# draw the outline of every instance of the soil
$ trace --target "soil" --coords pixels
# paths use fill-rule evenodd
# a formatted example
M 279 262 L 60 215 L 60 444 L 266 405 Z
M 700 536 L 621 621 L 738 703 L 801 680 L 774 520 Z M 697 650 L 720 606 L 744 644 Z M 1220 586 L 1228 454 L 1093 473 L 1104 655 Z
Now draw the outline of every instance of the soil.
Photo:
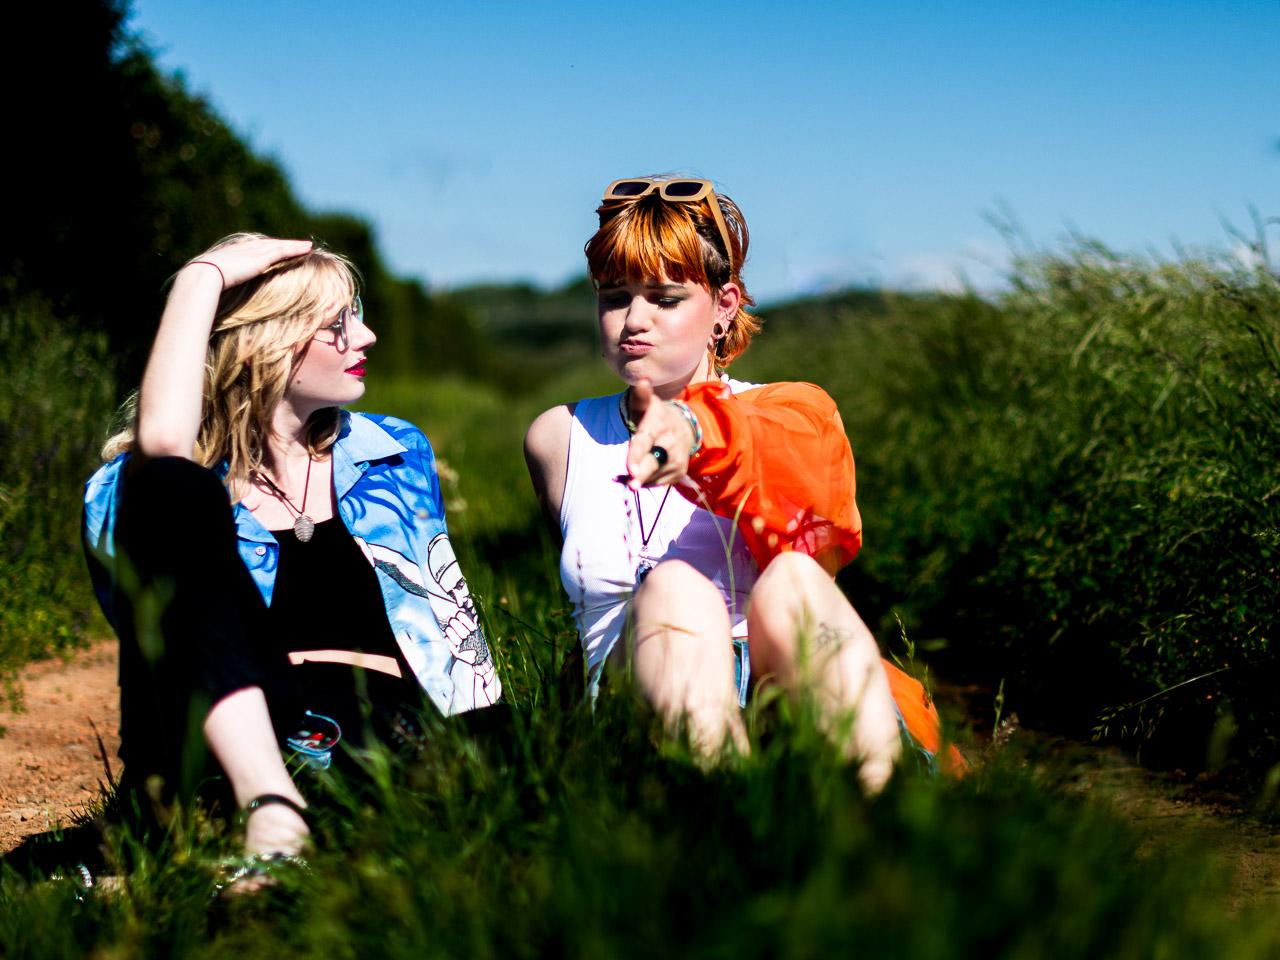
M 1016 713 L 1002 720 L 992 733 L 994 691 L 984 687 L 951 685 L 935 679 L 933 691 L 945 716 L 956 720 L 963 750 L 978 762 L 996 750 L 1008 750 L 1022 762 L 1034 768 L 1059 789 L 1103 802 L 1126 818 L 1139 833 L 1145 853 L 1170 844 L 1195 847 L 1210 856 L 1230 885 L 1224 900 L 1230 909 L 1280 909 L 1280 823 L 1273 814 L 1264 820 L 1255 802 L 1247 799 L 1258 792 L 1229 774 L 1190 774 L 1181 770 L 1153 770 L 1139 764 L 1134 757 L 1116 746 L 1082 742 L 1021 728 Z
M 97 642 L 67 661 L 55 660 L 31 664 L 21 673 L 22 707 L 18 712 L 0 708 L 0 854 L 10 851 L 26 837 L 67 823 L 101 797 L 102 786 L 108 779 L 107 769 L 119 773 L 119 712 L 117 678 L 117 646 L 114 640 Z
M 1181 771 L 1157 772 L 1143 768 L 1117 748 L 1055 740 L 1041 743 L 1042 761 L 1067 789 L 1104 798 L 1129 819 L 1143 838 L 1143 847 L 1149 851 L 1171 841 L 1198 846 L 1215 859 L 1232 881 L 1226 902 L 1234 911 L 1247 906 L 1280 911 L 1280 830 L 1257 820 L 1238 794 L 1223 786 L 1220 779 L 1188 775 Z
M 0 854 L 10 851 L 28 836 L 68 822 L 99 798 L 109 770 L 120 773 L 116 643 L 100 641 L 68 661 L 43 662 L 27 667 L 20 678 L 25 704 L 19 712 L 0 711 Z M 1167 842 L 1195 842 L 1219 859 L 1232 879 L 1227 901 L 1233 906 L 1280 907 L 1280 829 L 1254 819 L 1240 797 L 1218 783 L 1176 773 L 1159 773 L 1142 768 L 1119 749 L 1082 744 L 1028 732 L 1007 720 L 1000 727 L 998 748 L 1015 749 L 1066 789 L 1106 799 L 1135 825 L 1152 848 Z M 972 718 L 983 712 L 974 701 L 987 698 L 973 688 L 937 689 L 938 696 Z M 979 737 L 972 753 L 994 748 Z

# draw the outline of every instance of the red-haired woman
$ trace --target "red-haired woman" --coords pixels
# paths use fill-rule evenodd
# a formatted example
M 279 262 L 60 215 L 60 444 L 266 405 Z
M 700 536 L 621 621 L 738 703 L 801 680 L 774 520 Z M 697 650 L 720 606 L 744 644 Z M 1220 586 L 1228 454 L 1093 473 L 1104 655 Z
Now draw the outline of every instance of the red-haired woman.
M 639 689 L 672 727 L 684 722 L 695 747 L 710 756 L 726 745 L 748 749 L 742 717 L 750 675 L 813 691 L 825 726 L 850 759 L 858 759 L 864 785 L 873 792 L 886 782 L 901 751 L 903 729 L 930 755 L 939 749 L 937 718 L 918 684 L 881 660 L 875 640 L 832 577 L 861 547 L 861 523 L 854 497 L 854 463 L 835 404 L 820 388 L 800 382 L 758 386 L 731 379 L 724 372 L 759 330 L 741 274 L 750 237 L 740 209 L 705 179 L 641 176 L 611 183 L 598 210 L 600 227 L 584 248 L 597 292 L 602 355 L 626 387 L 619 393 L 554 407 L 540 415 L 529 429 L 524 446 L 533 484 L 547 517 L 562 535 L 561 580 L 574 607 L 593 693 L 607 663 L 629 662 Z

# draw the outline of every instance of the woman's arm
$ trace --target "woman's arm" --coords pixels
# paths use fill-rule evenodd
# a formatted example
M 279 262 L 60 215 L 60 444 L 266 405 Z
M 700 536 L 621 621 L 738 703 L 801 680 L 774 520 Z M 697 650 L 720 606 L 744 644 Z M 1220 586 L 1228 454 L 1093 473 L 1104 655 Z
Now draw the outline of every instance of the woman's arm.
M 652 403 L 633 438 L 628 459 L 634 481 L 674 484 L 683 496 L 707 510 L 736 520 L 739 531 L 762 570 L 777 553 L 795 550 L 815 557 L 831 574 L 851 560 L 861 546 L 861 521 L 855 498 L 855 473 L 852 455 L 835 402 L 817 386 L 805 383 L 778 383 L 734 394 L 720 381 L 692 384 L 680 396 L 698 422 L 703 441 L 697 453 L 689 457 L 692 435 L 683 414 L 670 404 Z M 660 470 L 648 450 L 655 441 L 668 448 L 669 462 Z
M 560 514 L 567 474 L 572 411 L 570 405 L 561 405 L 546 411 L 537 417 L 527 431 L 524 443 L 524 452 L 532 483 L 546 522 L 557 543 L 561 540 Z
M 191 460 L 201 420 L 206 353 L 221 293 L 258 275 L 277 262 L 307 253 L 313 247 L 310 241 L 267 239 L 253 239 L 209 250 L 182 268 L 175 278 L 145 370 L 140 393 L 136 435 L 136 451 L 145 457 L 176 456 Z

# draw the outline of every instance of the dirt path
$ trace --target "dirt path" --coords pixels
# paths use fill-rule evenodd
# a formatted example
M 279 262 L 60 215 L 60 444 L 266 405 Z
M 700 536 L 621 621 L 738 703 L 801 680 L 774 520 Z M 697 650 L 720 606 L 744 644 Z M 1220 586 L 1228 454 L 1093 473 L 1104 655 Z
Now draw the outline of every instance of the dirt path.
M 0 708 L 0 815 L 0 854 L 13 849 L 24 837 L 50 829 L 54 824 L 66 822 L 98 795 L 100 782 L 106 779 L 98 737 L 100 733 L 113 771 L 118 772 L 119 720 L 115 640 L 99 642 L 66 663 L 58 660 L 33 664 L 20 675 L 26 709 L 16 712 Z
M 1133 758 L 1116 748 L 1041 738 L 1034 751 L 1040 755 L 1037 763 L 1050 770 L 1064 789 L 1105 799 L 1137 828 L 1149 851 L 1171 842 L 1197 845 L 1220 864 L 1232 879 L 1227 903 L 1233 910 L 1248 906 L 1280 910 L 1280 830 L 1252 818 L 1239 797 L 1216 787 L 1211 782 L 1182 774 L 1151 771 L 1136 764 Z
M 1194 845 L 1213 858 L 1231 880 L 1226 899 L 1232 910 L 1247 906 L 1280 908 L 1280 826 L 1260 822 L 1237 790 L 1233 792 L 1223 779 L 1217 782 L 1178 771 L 1164 773 L 1140 766 L 1131 755 L 1115 746 L 1084 743 L 1020 728 L 1016 714 L 1001 723 L 1001 750 L 1008 750 L 1023 763 L 1041 771 L 1055 788 L 1106 802 L 1138 831 L 1147 851 L 1172 843 Z M 978 756 L 991 748 L 993 690 L 976 685 L 957 685 L 934 679 L 933 690 L 944 710 L 959 726 L 958 737 Z
M 26 710 L 18 713 L 0 710 L 0 810 L 0 853 L 9 851 L 26 837 L 66 821 L 95 797 L 105 773 L 97 736 L 101 733 L 113 769 L 118 773 L 118 703 L 115 641 L 98 643 L 69 662 L 53 661 L 30 666 L 22 674 Z M 1104 796 L 1154 844 L 1193 838 L 1219 858 L 1233 873 L 1232 903 L 1280 906 L 1280 832 L 1247 818 L 1235 797 L 1213 794 L 1193 780 L 1142 769 L 1119 750 L 1080 744 L 1018 731 L 1011 734 L 1032 763 L 1045 769 L 1067 790 Z M 959 689 L 938 694 L 962 704 L 969 698 Z

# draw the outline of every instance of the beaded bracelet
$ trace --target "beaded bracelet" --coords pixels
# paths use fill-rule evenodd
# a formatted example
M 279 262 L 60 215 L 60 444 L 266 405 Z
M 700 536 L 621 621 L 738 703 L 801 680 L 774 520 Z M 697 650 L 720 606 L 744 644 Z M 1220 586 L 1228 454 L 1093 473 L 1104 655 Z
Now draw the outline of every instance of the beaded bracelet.
M 666 401 L 673 406 L 682 414 L 689 424 L 694 437 L 692 446 L 689 453 L 691 459 L 702 448 L 703 434 L 701 426 L 695 415 L 687 404 L 679 400 Z

